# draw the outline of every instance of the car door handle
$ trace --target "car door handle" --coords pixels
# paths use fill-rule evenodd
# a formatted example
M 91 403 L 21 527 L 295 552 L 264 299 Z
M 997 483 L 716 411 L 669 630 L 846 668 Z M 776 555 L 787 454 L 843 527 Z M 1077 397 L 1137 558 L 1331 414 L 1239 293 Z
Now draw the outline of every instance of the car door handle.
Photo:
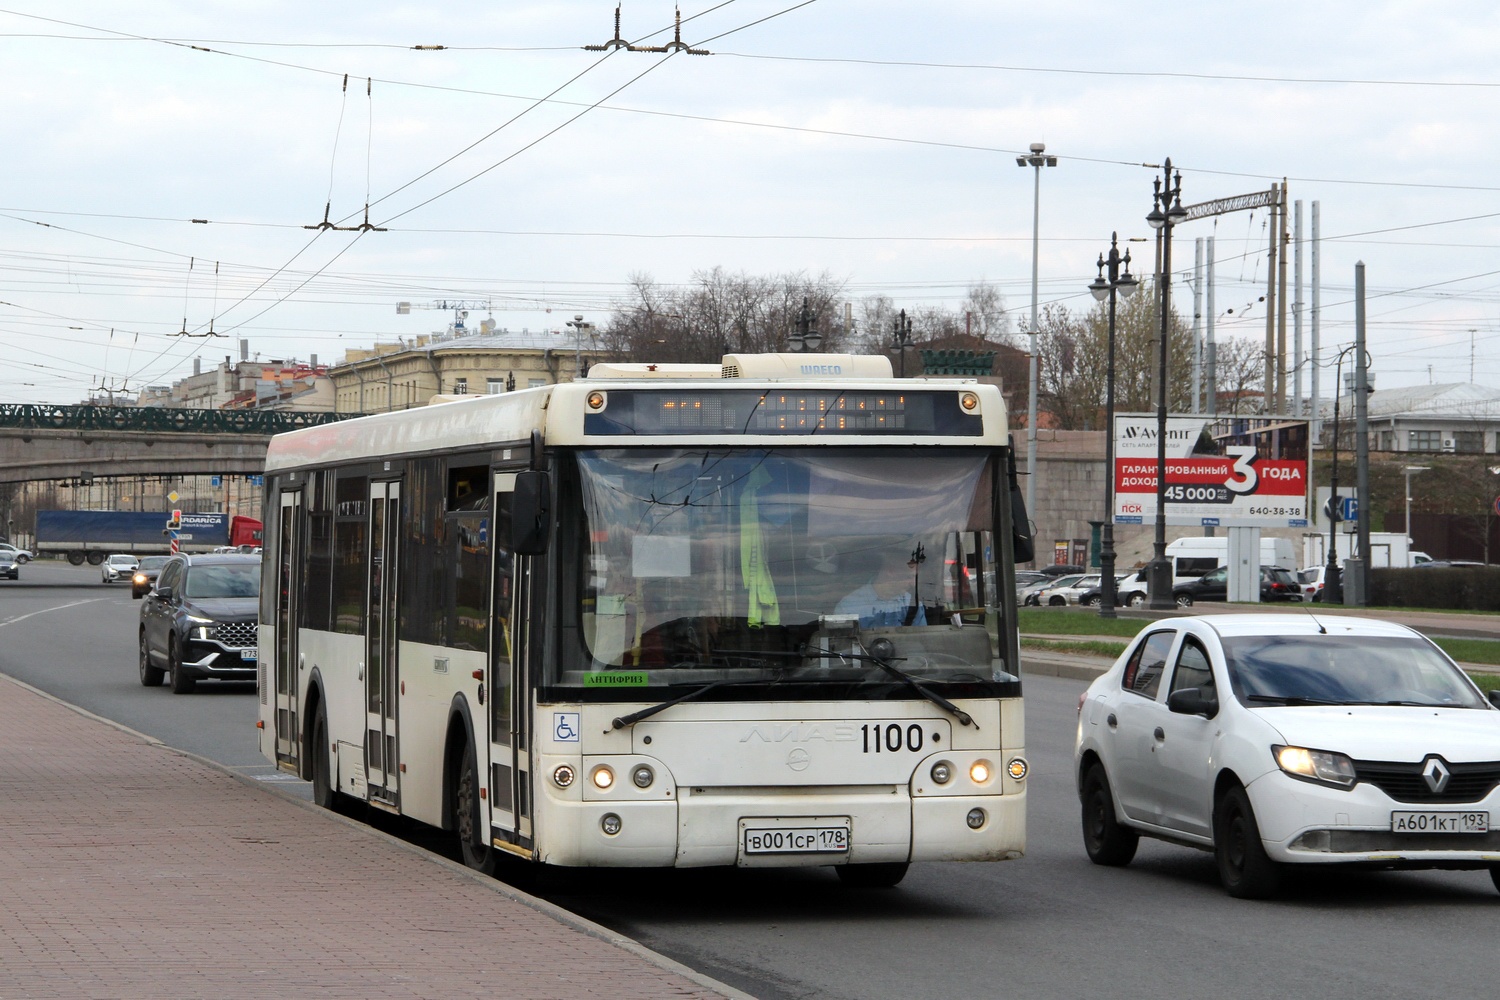
M 1154 738 L 1159 741 L 1164 741 L 1165 735 L 1163 728 L 1157 726 L 1154 730 Z
M 1106 721 L 1108 726 L 1111 728 L 1117 728 L 1118 722 L 1116 715 L 1114 713 L 1110 713 L 1107 717 Z

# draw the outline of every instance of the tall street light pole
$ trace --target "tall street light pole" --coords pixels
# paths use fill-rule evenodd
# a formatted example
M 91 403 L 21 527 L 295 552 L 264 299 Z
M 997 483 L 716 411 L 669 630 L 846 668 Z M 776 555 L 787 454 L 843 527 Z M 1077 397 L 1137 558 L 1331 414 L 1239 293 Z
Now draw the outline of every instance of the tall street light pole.
M 1404 467 L 1405 485 L 1405 511 L 1404 532 L 1408 538 L 1406 562 L 1409 569 L 1412 565 L 1411 548 L 1411 504 L 1412 500 L 1411 487 L 1411 477 L 1415 474 L 1419 474 L 1426 471 L 1430 471 L 1430 467 L 1413 466 L 1409 465 Z
M 1037 348 L 1038 326 L 1038 274 L 1040 174 L 1043 167 L 1056 167 L 1057 157 L 1045 155 L 1045 143 L 1031 143 L 1029 155 L 1016 157 L 1018 167 L 1032 167 L 1035 171 L 1034 201 L 1033 250 L 1031 288 L 1031 310 L 1029 340 L 1029 387 L 1028 406 L 1026 507 L 1029 512 L 1036 512 L 1035 487 L 1037 476 L 1037 410 L 1039 386 L 1039 373 Z
M 1145 220 L 1160 233 L 1162 251 L 1159 281 L 1159 353 L 1157 429 L 1157 491 L 1153 558 L 1148 567 L 1149 606 L 1153 611 L 1174 609 L 1172 565 L 1166 556 L 1166 468 L 1168 351 L 1171 308 L 1171 240 L 1173 227 L 1188 217 L 1181 203 L 1181 174 L 1173 176 L 1170 157 L 1163 164 L 1163 178 L 1154 178 L 1154 207 Z
M 1106 443 L 1104 520 L 1102 526 L 1100 559 L 1101 569 L 1101 588 L 1099 612 L 1101 618 L 1115 618 L 1117 597 L 1115 571 L 1116 553 L 1113 546 L 1114 492 L 1115 463 L 1114 456 L 1115 360 L 1117 293 L 1123 293 L 1128 299 L 1138 287 L 1138 281 L 1129 271 L 1130 256 L 1128 248 L 1123 256 L 1118 252 L 1117 233 L 1112 233 L 1109 256 L 1101 254 L 1098 263 L 1099 275 L 1088 287 L 1097 301 L 1108 300 L 1105 439 Z

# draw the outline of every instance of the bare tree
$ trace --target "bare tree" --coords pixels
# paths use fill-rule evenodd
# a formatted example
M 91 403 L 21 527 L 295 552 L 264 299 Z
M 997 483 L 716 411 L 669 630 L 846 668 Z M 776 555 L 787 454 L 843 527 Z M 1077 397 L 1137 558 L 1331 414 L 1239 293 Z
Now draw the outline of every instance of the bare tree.
M 690 286 L 666 289 L 644 274 L 631 275 L 628 299 L 619 303 L 600 333 L 606 347 L 627 360 L 690 363 L 717 363 L 726 352 L 764 352 L 787 350 L 788 336 L 798 328 L 804 301 L 823 340 L 823 351 L 841 350 L 845 335 L 841 311 L 842 285 L 826 273 L 813 277 L 797 272 L 768 277 L 726 273 L 718 268 L 694 273 Z

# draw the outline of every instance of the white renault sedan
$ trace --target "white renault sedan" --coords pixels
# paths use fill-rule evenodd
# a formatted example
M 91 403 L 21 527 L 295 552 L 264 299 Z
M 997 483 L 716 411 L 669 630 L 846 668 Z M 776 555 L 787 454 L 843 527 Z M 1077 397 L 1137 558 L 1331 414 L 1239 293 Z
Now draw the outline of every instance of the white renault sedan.
M 1097 865 L 1127 865 L 1142 835 L 1214 851 L 1222 884 L 1233 897 L 1264 898 L 1274 894 L 1286 869 L 1293 864 L 1352 863 L 1391 868 L 1487 869 L 1500 890 L 1500 833 L 1490 826 L 1500 811 L 1500 691 L 1486 697 L 1446 655 L 1425 637 L 1403 626 L 1364 619 L 1303 615 L 1232 615 L 1167 619 L 1148 625 L 1081 698 L 1074 758 L 1085 849 Z

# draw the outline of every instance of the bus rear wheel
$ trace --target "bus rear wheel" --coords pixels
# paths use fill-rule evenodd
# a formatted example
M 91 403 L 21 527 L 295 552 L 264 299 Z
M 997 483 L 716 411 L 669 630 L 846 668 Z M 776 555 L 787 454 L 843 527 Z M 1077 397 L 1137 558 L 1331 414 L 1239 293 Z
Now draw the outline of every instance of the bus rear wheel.
M 331 749 L 327 735 L 326 712 L 320 707 L 314 720 L 312 732 L 306 752 L 311 753 L 312 786 L 313 800 L 316 805 L 329 810 L 335 810 L 336 791 L 332 782 Z
M 452 798 L 454 806 L 454 824 L 458 837 L 464 863 L 469 867 L 484 874 L 494 876 L 498 867 L 498 852 L 489 842 L 488 830 L 483 829 L 481 801 L 479 797 L 480 783 L 475 752 L 471 740 L 466 739 L 466 747 Z
M 896 886 L 905 878 L 910 863 L 902 862 L 885 863 L 848 864 L 836 866 L 836 871 L 842 883 L 848 886 L 863 888 L 887 888 Z

